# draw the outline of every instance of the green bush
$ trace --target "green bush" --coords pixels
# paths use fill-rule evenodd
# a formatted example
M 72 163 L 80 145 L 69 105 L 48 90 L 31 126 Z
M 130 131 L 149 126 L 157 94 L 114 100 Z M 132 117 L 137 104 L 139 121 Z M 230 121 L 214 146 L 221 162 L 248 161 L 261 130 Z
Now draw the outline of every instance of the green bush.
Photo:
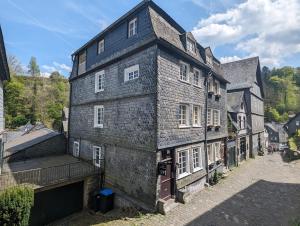
M 20 126 L 25 125 L 28 121 L 24 115 L 18 115 L 20 116 L 15 116 L 17 117 L 12 118 L 11 123 L 12 128 L 16 128 Z
M 24 186 L 18 186 L 9 188 L 0 193 L 0 225 L 7 226 L 15 225 L 24 226 L 28 225 L 30 216 L 30 210 L 33 205 L 34 201 L 34 192 L 32 188 Z

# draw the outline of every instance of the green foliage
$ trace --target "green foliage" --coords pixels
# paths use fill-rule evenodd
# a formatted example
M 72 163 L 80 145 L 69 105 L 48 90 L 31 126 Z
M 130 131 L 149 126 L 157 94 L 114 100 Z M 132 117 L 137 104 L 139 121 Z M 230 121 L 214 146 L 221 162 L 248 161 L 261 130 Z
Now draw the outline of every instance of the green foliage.
M 271 70 L 267 67 L 263 67 L 262 76 L 264 81 L 265 91 L 265 113 L 267 121 L 271 121 L 284 122 L 288 120 L 288 113 L 295 113 L 300 111 L 300 101 L 299 103 L 300 95 L 300 72 L 299 68 L 285 67 Z
M 40 76 L 40 71 L 39 67 L 37 63 L 37 61 L 35 57 L 31 57 L 28 67 L 29 70 L 28 71 L 31 76 Z
M 30 210 L 33 205 L 34 201 L 34 192 L 32 188 L 24 186 L 19 186 L 15 187 L 8 188 L 0 193 L 0 225 L 6 226 L 15 225 L 26 226 L 29 224 Z
M 34 124 L 36 121 L 40 121 L 49 127 L 56 129 L 60 129 L 61 122 L 62 110 L 64 106 L 68 106 L 69 96 L 69 81 L 59 74 L 54 74 L 54 76 L 47 78 L 42 77 L 22 76 L 13 75 L 10 81 L 5 83 L 4 88 L 5 104 L 5 113 L 6 127 L 11 128 L 15 128 L 19 126 L 24 125 L 29 121 Z

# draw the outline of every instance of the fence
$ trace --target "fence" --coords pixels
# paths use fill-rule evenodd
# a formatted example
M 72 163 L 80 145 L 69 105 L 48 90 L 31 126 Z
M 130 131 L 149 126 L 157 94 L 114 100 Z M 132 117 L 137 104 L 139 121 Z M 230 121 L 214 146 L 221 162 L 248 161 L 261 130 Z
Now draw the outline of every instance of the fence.
M 78 178 L 81 178 L 97 174 L 100 174 L 100 169 L 92 164 L 92 162 L 87 162 L 81 161 L 74 163 L 70 163 L 62 165 L 43 168 L 34 169 L 22 171 L 7 173 L 3 173 L 0 177 L 0 190 L 1 190 L 9 186 L 20 184 L 31 184 L 35 186 L 45 186 L 59 183 Z

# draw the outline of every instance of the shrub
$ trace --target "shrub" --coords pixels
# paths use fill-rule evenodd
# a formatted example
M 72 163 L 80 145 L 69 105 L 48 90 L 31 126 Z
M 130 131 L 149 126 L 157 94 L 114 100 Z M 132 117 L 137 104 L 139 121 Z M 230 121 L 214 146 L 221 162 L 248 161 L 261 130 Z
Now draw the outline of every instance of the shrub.
M 12 118 L 11 123 L 12 128 L 16 128 L 20 126 L 25 125 L 28 121 L 24 115 L 19 115 L 17 116 Z
M 32 188 L 24 186 L 18 186 L 9 188 L 0 193 L 0 225 L 6 226 L 13 225 L 17 225 L 24 226 L 28 225 L 30 216 L 30 211 L 34 201 L 34 193 Z

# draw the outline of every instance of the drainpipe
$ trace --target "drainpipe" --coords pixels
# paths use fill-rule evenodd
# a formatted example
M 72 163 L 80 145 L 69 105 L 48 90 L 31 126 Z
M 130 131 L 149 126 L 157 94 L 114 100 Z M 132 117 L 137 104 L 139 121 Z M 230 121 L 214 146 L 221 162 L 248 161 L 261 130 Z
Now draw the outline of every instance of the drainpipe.
M 208 104 L 208 83 L 209 79 L 212 75 L 212 73 L 211 68 L 208 73 L 206 78 L 205 79 L 205 117 L 204 134 L 204 147 L 205 151 L 206 169 L 207 174 L 206 177 L 206 182 L 209 183 L 209 172 L 208 159 L 207 142 L 207 122 Z

